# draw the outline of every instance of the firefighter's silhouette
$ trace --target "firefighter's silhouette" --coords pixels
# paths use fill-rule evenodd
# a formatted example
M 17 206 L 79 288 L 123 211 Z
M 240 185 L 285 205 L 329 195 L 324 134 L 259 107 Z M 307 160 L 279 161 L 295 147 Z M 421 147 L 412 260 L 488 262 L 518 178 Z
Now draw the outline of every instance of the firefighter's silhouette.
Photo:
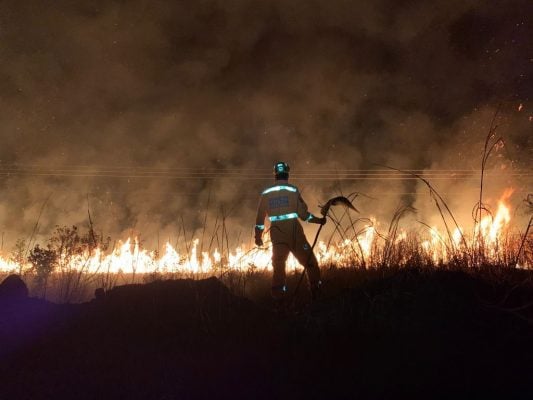
M 272 263 L 273 267 L 272 296 L 276 301 L 283 301 L 287 291 L 285 266 L 289 253 L 293 254 L 300 264 L 306 268 L 310 287 L 313 298 L 317 296 L 320 286 L 320 272 L 317 260 L 305 235 L 302 227 L 298 219 L 311 223 L 322 224 L 326 223 L 326 217 L 317 217 L 310 213 L 297 187 L 288 183 L 290 167 L 286 162 L 279 162 L 274 165 L 275 184 L 264 189 L 261 195 L 258 207 L 255 229 L 255 242 L 258 247 L 263 245 L 262 235 L 265 228 L 265 217 L 269 219 L 271 225 L 270 234 L 272 245 Z

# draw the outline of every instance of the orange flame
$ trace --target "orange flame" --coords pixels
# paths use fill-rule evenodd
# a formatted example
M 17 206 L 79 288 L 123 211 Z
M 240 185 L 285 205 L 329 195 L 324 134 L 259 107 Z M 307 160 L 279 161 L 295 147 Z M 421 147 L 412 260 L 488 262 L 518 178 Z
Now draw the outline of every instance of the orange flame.
M 128 238 L 125 242 L 121 242 L 107 255 L 100 249 L 96 249 L 90 254 L 79 255 L 63 261 L 58 268 L 65 268 L 70 271 L 83 271 L 91 273 L 132 273 L 141 274 L 157 272 L 162 273 L 214 274 L 221 269 L 247 271 L 251 269 L 271 270 L 272 248 L 262 249 L 252 248 L 242 245 L 223 255 L 219 250 L 198 253 L 199 239 L 194 239 L 188 252 L 181 253 L 169 243 L 165 243 L 161 255 L 141 248 L 137 239 Z M 455 229 L 449 238 L 447 233 L 440 232 L 436 226 L 428 230 L 428 237 L 419 242 L 419 248 L 436 264 L 449 261 L 455 252 L 482 249 L 486 258 L 497 260 L 500 254 L 502 242 L 511 220 L 511 212 L 506 202 L 513 193 L 513 189 L 508 189 L 501 195 L 495 215 L 485 215 L 474 227 L 472 236 L 468 238 L 461 227 Z M 373 218 L 370 223 L 352 239 L 345 239 L 327 246 L 325 242 L 318 242 L 315 251 L 318 260 L 321 265 L 353 266 L 357 262 L 366 264 L 378 260 L 385 246 L 385 241 L 377 232 L 378 223 Z M 0 256 L 0 272 L 29 271 L 31 264 L 21 265 L 11 259 Z M 396 247 L 407 242 L 407 232 L 402 230 L 395 238 L 393 243 Z M 295 270 L 303 268 L 291 254 L 287 262 L 288 270 Z

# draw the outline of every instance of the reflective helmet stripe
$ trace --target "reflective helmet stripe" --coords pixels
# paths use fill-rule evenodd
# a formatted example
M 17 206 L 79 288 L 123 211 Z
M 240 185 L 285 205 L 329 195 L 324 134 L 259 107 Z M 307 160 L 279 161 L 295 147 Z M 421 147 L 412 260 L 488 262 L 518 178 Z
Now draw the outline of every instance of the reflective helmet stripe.
M 258 225 L 260 224 L 254 226 L 260 230 L 264 230 L 265 229 L 265 225 Z
M 284 162 L 277 162 L 274 166 L 274 174 L 277 175 L 284 174 L 288 174 L 290 170 L 290 168 L 288 164 Z

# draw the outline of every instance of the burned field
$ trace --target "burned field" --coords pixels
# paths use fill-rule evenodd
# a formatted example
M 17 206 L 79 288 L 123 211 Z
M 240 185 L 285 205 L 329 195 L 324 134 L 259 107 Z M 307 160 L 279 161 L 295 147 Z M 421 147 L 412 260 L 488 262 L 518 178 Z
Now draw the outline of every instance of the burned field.
M 24 291 L 1 295 L 1 369 L 3 398 L 144 398 L 163 399 L 218 398 L 387 398 L 400 395 L 415 398 L 532 398 L 530 378 L 533 368 L 533 286 L 531 272 L 496 268 L 471 271 L 405 268 L 397 270 L 354 271 L 338 270 L 329 272 L 323 299 L 281 317 L 272 312 L 267 301 L 260 297 L 250 299 L 234 295 L 216 278 L 201 280 L 169 280 L 117 287 L 90 302 L 73 305 L 55 304 L 25 296 Z

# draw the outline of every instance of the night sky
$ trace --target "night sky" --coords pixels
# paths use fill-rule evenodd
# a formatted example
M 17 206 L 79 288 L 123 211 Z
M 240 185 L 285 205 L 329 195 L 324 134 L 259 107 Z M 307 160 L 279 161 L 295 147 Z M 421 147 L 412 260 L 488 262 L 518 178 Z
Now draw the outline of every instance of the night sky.
M 207 205 L 209 224 L 225 210 L 232 233 L 250 239 L 259 190 L 270 182 L 272 164 L 279 160 L 290 162 L 294 178 L 315 214 L 321 201 L 340 193 L 363 192 L 373 199 L 361 198 L 358 207 L 363 215 L 389 219 L 397 204 L 411 204 L 419 209 L 418 217 L 431 223 L 435 211 L 423 186 L 418 181 L 390 179 L 390 173 L 374 179 L 345 179 L 349 170 L 383 169 L 382 165 L 440 173 L 444 170 L 479 170 L 484 141 L 497 108 L 497 133 L 507 144 L 496 152 L 488 164 L 487 202 L 495 200 L 507 186 L 515 187 L 514 204 L 519 204 L 531 191 L 533 150 L 533 2 L 529 0 L 489 1 L 458 0 L 292 1 L 63 1 L 0 1 L 0 228 L 5 234 L 5 246 L 30 235 L 44 201 L 49 198 L 39 220 L 41 237 L 46 238 L 56 224 L 87 226 L 87 198 L 97 229 L 118 239 L 135 232 L 153 242 L 156 236 L 175 238 L 183 221 L 190 234 L 202 225 Z M 459 215 L 468 216 L 476 200 L 478 172 L 463 179 L 434 179 L 435 184 Z

